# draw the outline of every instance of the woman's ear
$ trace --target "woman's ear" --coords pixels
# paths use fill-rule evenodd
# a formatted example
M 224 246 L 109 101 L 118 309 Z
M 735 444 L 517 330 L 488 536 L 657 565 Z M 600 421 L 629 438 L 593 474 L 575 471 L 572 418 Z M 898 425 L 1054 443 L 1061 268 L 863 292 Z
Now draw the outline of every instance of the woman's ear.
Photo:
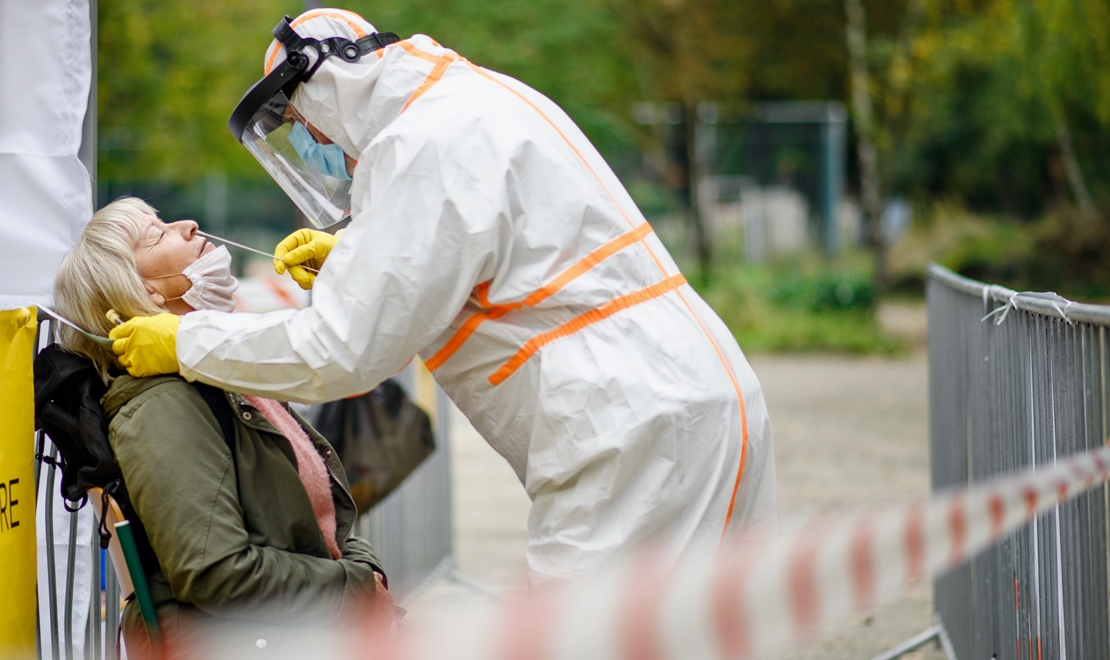
M 160 308 L 165 308 L 166 302 L 165 296 L 148 286 L 147 285 L 147 291 L 151 301 L 154 305 Z

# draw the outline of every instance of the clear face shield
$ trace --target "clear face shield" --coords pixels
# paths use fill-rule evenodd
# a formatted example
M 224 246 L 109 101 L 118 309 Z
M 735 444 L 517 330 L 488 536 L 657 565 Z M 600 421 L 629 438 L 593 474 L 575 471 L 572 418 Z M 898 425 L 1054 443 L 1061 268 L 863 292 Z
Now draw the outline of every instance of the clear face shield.
M 298 85 L 309 80 L 326 58 L 335 56 L 349 63 L 400 39 L 392 33 L 374 33 L 353 42 L 342 37 L 320 40 L 300 37 L 292 28 L 289 17 L 285 17 L 272 32 L 285 49 L 286 58 L 245 94 L 229 120 L 229 129 L 260 163 L 290 198 L 317 228 L 326 228 L 348 217 L 351 209 L 350 180 L 341 146 L 321 143 L 309 130 L 307 123 L 291 105 L 290 100 Z
M 283 92 L 280 91 L 259 109 L 245 127 L 240 138 L 241 142 L 278 184 L 296 205 L 317 228 L 323 228 L 336 224 L 350 215 L 351 199 L 351 180 L 346 168 L 344 155 L 339 145 L 321 145 L 307 128 L 307 123 L 296 113 Z

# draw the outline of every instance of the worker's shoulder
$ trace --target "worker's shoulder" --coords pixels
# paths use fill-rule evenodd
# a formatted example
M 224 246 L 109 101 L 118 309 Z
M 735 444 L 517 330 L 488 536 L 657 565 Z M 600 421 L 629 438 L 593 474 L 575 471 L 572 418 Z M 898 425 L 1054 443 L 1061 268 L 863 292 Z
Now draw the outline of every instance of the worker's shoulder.
M 404 113 L 379 133 L 370 146 L 374 149 L 392 151 L 421 150 L 433 144 L 438 152 L 458 151 L 469 154 L 476 154 L 497 145 L 497 151 L 518 142 L 527 142 L 534 138 L 537 115 L 533 109 L 516 98 L 491 94 L 468 87 L 436 96 L 429 94 L 419 99 Z
M 417 90 L 409 100 L 407 107 L 394 124 L 398 127 L 412 126 L 430 133 L 450 132 L 461 126 L 474 125 L 504 126 L 513 123 L 515 117 L 532 116 L 538 109 L 552 104 L 543 94 L 524 83 L 509 76 L 482 68 L 464 61 L 456 61 L 439 81 L 425 89 Z

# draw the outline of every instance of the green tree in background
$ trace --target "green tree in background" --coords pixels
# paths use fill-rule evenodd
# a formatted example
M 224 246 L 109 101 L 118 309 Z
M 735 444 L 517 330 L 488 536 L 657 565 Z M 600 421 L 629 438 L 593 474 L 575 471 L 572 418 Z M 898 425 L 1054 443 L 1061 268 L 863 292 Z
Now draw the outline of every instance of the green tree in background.
M 1110 11 L 1105 0 L 990 0 L 976 3 L 923 0 L 920 25 L 908 36 L 908 48 L 891 56 L 880 94 L 885 115 L 885 153 L 897 187 L 921 200 L 944 198 L 958 200 L 975 210 L 1031 218 L 1064 201 L 1086 207 L 1088 198 L 1106 207 L 1110 174 L 1101 155 L 1110 145 L 1110 117 L 1107 113 L 1107 88 L 1110 84 Z
M 414 0 L 402 3 L 380 0 L 353 0 L 342 5 L 360 14 L 380 30 L 395 32 L 404 38 L 416 33 L 427 34 L 474 63 L 515 77 L 555 100 L 571 116 L 602 151 L 624 159 L 636 144 L 629 117 L 629 105 L 640 97 L 631 48 L 621 28 L 603 0 L 536 0 L 524 3 L 511 0 Z
M 263 54 L 271 39 L 269 31 L 285 11 L 297 12 L 297 2 L 200 0 L 187 3 L 146 0 L 99 0 L 98 105 L 100 156 L 98 167 L 101 178 L 112 180 L 159 180 L 182 183 L 198 179 L 213 170 L 259 178 L 266 175 L 226 129 L 227 119 L 244 91 L 261 76 Z
M 881 196 L 906 195 L 925 211 L 939 200 L 979 213 L 1035 220 L 1062 207 L 1084 209 L 1084 244 L 1075 248 L 1110 263 L 1110 231 L 1101 229 L 1110 202 L 1110 76 L 1110 0 L 863 0 L 866 70 L 869 75 Z M 690 183 L 699 177 L 692 127 L 701 102 L 713 101 L 725 122 L 744 118 L 753 102 L 773 100 L 851 100 L 844 0 L 419 0 L 353 0 L 339 4 L 361 14 L 383 31 L 428 34 L 477 64 L 514 76 L 549 96 L 572 116 L 631 188 L 652 191 L 662 200 L 654 212 L 699 219 Z M 253 198 L 237 188 L 228 199 L 241 205 L 228 214 L 229 229 L 283 214 L 294 224 L 292 207 L 226 128 L 227 118 L 244 91 L 260 77 L 270 31 L 283 14 L 299 15 L 305 3 L 295 0 L 198 0 L 194 1 L 99 0 L 100 178 L 114 196 L 139 183 L 190 198 L 177 213 L 201 213 L 207 193 L 203 181 L 222 175 L 234 186 L 256 186 Z M 631 106 L 643 101 L 679 106 L 683 119 L 673 132 L 635 124 Z M 707 271 L 714 241 L 707 228 L 694 223 L 702 264 Z M 671 154 L 668 168 L 644 168 L 644 153 Z M 849 158 L 850 189 L 859 192 L 855 153 Z M 682 149 L 664 149 L 678 131 Z
M 610 0 L 610 5 L 635 47 L 634 67 L 640 98 L 669 104 L 678 109 L 679 149 L 673 150 L 676 167 L 671 168 L 673 186 L 680 190 L 688 224 L 692 225 L 701 278 L 708 277 L 712 268 L 712 238 L 699 202 L 696 186 L 706 173 L 707 164 L 698 149 L 696 128 L 701 104 L 708 101 L 738 101 L 748 83 L 746 74 L 750 69 L 750 43 L 736 38 L 741 21 L 741 4 L 730 0 Z

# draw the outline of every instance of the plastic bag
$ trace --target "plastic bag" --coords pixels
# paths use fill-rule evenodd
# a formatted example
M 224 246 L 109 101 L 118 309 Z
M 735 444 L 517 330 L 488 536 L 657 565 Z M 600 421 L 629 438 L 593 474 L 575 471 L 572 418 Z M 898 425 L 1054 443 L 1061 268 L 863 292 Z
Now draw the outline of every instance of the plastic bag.
M 412 401 L 394 380 L 386 380 L 369 393 L 323 404 L 312 415 L 313 425 L 333 446 L 344 466 L 359 513 L 366 512 L 396 489 L 436 448 L 430 417 Z

